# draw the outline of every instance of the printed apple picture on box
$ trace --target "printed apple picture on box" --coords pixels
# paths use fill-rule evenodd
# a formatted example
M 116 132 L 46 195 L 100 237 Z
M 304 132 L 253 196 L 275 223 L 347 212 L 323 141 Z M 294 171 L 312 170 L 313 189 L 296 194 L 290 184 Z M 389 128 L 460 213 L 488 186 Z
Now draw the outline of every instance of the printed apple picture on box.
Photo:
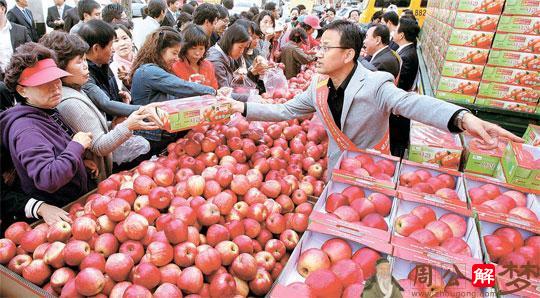
M 534 146 L 540 146 L 540 126 L 535 125 L 533 124 L 529 124 L 523 136 L 524 141 L 525 139 L 525 144 L 531 145 Z
M 502 172 L 507 183 L 531 189 L 535 191 L 540 191 L 540 147 L 536 147 L 531 145 L 509 142 L 504 151 L 501 163 Z
M 507 143 L 507 139 L 499 138 L 497 141 L 497 147 L 493 149 L 484 149 L 482 141 L 478 138 L 474 137 L 467 133 L 463 133 L 462 136 L 465 149 L 464 160 L 464 172 L 468 172 L 482 175 L 493 176 L 495 175 L 495 171 L 500 162 L 502 156 Z
M 365 183 L 377 185 L 382 187 L 394 189 L 397 181 L 397 170 L 399 166 L 399 158 L 393 156 L 381 154 L 371 150 L 359 150 L 357 151 L 347 150 L 343 152 L 336 164 L 337 169 L 334 168 L 333 175 L 352 180 L 359 179 L 367 182 Z
M 307 231 L 304 235 L 291 255 L 288 262 L 270 292 L 268 297 L 348 297 L 357 297 L 362 294 L 364 281 L 373 276 L 376 272 L 375 265 L 377 260 L 390 254 L 392 249 L 390 244 L 381 242 L 375 243 L 370 247 L 345 239 L 319 232 Z

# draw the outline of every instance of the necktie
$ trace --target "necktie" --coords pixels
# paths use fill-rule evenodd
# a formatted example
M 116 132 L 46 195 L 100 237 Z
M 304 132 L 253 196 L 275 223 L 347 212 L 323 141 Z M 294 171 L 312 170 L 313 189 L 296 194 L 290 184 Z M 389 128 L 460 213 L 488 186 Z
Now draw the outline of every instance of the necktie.
M 32 20 L 28 11 L 25 7 L 22 11 L 26 19 L 29 23 L 32 23 Z

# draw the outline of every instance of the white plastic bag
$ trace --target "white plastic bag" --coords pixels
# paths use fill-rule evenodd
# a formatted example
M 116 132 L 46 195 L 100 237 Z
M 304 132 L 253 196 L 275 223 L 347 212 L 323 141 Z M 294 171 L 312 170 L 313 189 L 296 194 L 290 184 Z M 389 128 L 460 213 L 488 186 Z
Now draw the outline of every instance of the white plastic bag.
M 273 96 L 275 90 L 288 90 L 288 83 L 286 78 L 282 69 L 278 67 L 273 67 L 268 69 L 267 69 L 262 79 L 263 80 L 266 92 L 269 96 Z
M 148 153 L 150 150 L 150 144 L 144 137 L 136 135 L 132 135 L 132 136 L 113 151 L 113 162 L 119 165 L 123 163 L 129 162 L 133 160 L 139 156 Z

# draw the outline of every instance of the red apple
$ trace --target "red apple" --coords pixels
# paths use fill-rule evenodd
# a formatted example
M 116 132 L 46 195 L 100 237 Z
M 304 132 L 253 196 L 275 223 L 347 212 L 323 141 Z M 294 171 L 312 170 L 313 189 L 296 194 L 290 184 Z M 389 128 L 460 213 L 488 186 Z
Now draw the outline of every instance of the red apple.
M 421 178 L 416 173 L 412 172 L 408 172 L 401 175 L 400 176 L 400 185 L 408 187 L 412 187 L 417 184 L 421 182 Z
M 270 275 L 266 270 L 262 268 L 258 268 L 256 272 L 256 275 L 254 279 L 249 282 L 249 287 L 250 289 L 255 295 L 260 296 L 267 294 L 270 289 L 272 285 L 272 279 Z
M 196 246 L 191 242 L 184 242 L 179 244 L 174 247 L 174 262 L 178 265 L 182 267 L 187 267 L 193 265 L 195 262 L 195 258 L 198 252 Z
M 497 262 L 500 258 L 510 253 L 513 249 L 513 245 L 508 239 L 494 235 L 487 235 L 483 238 L 491 261 Z
M 280 236 L 280 239 L 284 244 L 287 250 L 293 250 L 296 246 L 298 243 L 299 239 L 299 235 L 294 231 L 290 229 L 286 229 Z
M 436 215 L 433 209 L 427 206 L 425 206 L 421 205 L 416 207 L 412 210 L 411 210 L 410 214 L 415 215 L 421 222 L 421 226 L 423 227 L 429 223 L 436 220 Z
M 57 292 L 61 292 L 62 288 L 66 285 L 68 281 L 75 278 L 75 272 L 71 269 L 67 267 L 63 267 L 58 269 L 53 272 L 50 278 L 50 286 Z
M 425 229 L 430 230 L 435 236 L 439 242 L 440 243 L 441 243 L 450 238 L 453 237 L 453 233 L 449 226 L 444 222 L 442 221 L 433 221 L 426 225 Z
M 486 201 L 491 200 L 489 199 L 487 191 L 479 187 L 475 188 L 471 188 L 468 192 L 470 198 L 473 205 L 479 205 L 485 202 Z
M 328 240 L 322 245 L 321 249 L 327 254 L 330 259 L 331 263 L 334 264 L 343 259 L 350 259 L 352 256 L 352 248 L 349 243 L 342 239 L 338 238 L 334 238 L 329 240 Z
M 24 222 L 16 222 L 12 224 L 5 230 L 5 232 L 4 236 L 9 239 L 13 241 L 16 245 L 20 244 L 20 241 L 24 233 L 31 230 L 32 229 L 28 223 Z
M 216 249 L 210 247 L 205 250 L 198 253 L 195 258 L 195 265 L 205 274 L 209 274 L 217 270 L 221 265 L 221 257 L 219 253 Z
M 133 188 L 137 194 L 142 195 L 148 195 L 152 189 L 156 187 L 156 184 L 152 178 L 146 175 L 141 175 L 134 179 L 133 184 Z
M 228 229 L 224 226 L 219 224 L 215 224 L 211 226 L 210 226 L 207 231 L 206 236 L 207 243 L 211 246 L 215 247 L 219 242 L 225 241 L 230 239 L 230 235 Z
M 286 228 L 286 222 L 284 218 L 281 214 L 277 213 L 272 213 L 267 217 L 266 222 L 266 226 L 271 233 L 276 234 L 281 234 Z
M 23 250 L 27 252 L 32 252 L 40 245 L 46 242 L 46 233 L 40 230 L 36 229 L 25 232 L 20 238 L 20 245 Z
M 86 256 L 81 262 L 79 266 L 79 269 L 90 268 L 90 267 L 95 268 L 99 270 L 103 273 L 105 273 L 105 268 L 106 262 L 105 257 L 101 254 L 96 252 L 92 252 Z
M 441 188 L 435 192 L 435 195 L 445 199 L 450 200 L 458 201 L 459 199 L 459 198 L 455 190 L 448 188 Z
M 331 270 L 327 269 L 321 269 L 314 272 L 307 276 L 305 283 L 314 291 L 317 297 L 341 297 L 343 290 L 343 286 L 338 278 Z
M 219 209 L 215 204 L 211 203 L 206 203 L 197 208 L 196 210 L 197 214 L 197 218 L 200 224 L 204 226 L 210 226 L 219 222 L 220 217 L 220 213 Z
M 71 227 L 69 223 L 60 220 L 51 225 L 47 233 L 47 241 L 50 242 L 58 241 L 62 242 L 66 242 L 71 236 Z
M 9 262 L 7 267 L 12 271 L 20 275 L 22 275 L 22 271 L 26 266 L 32 262 L 32 258 L 28 255 L 24 254 L 19 254 L 12 258 Z
M 419 242 L 419 243 L 429 247 L 434 247 L 439 245 L 439 242 L 434 234 L 430 230 L 424 229 L 420 229 L 413 232 L 409 235 L 410 238 L 415 240 Z
M 362 188 L 361 188 L 357 186 L 349 186 L 342 191 L 342 195 L 343 195 L 348 198 L 349 204 L 356 200 L 356 199 L 365 197 L 365 193 Z
M 150 262 L 156 266 L 160 267 L 172 262 L 174 255 L 174 249 L 169 243 L 165 243 L 160 241 L 154 241 L 148 245 L 146 252 Z
M 346 287 L 352 284 L 357 283 L 363 283 L 364 279 L 362 270 L 358 264 L 353 261 L 349 259 L 343 259 L 333 264 L 331 268 L 332 272 L 336 275 L 343 286 Z
M 135 213 L 131 213 L 125 220 L 123 224 L 124 230 L 128 238 L 132 240 L 140 240 L 144 238 L 146 234 L 148 227 L 149 223 L 145 217 L 139 214 Z
M 178 219 L 173 219 L 166 223 L 164 228 L 164 232 L 169 242 L 174 245 L 182 242 L 187 240 L 188 232 L 188 226 L 182 220 Z M 190 207 L 185 207 L 188 208 Z
M 49 267 L 45 263 L 43 260 L 38 259 L 31 261 L 28 265 L 23 268 L 22 272 L 22 276 L 27 280 L 39 286 L 44 284 L 51 275 L 51 271 Z
M 441 247 L 453 253 L 465 255 L 470 256 L 472 256 L 471 250 L 469 246 L 462 238 L 452 237 L 444 241 L 441 245 Z
M 306 284 L 302 282 L 296 282 L 288 285 L 287 287 L 293 289 L 298 295 L 302 295 L 298 297 L 312 298 L 315 298 L 316 296 L 313 290 Z
M 383 217 L 389 215 L 392 205 L 392 200 L 385 195 L 380 193 L 371 193 L 367 198 L 368 200 L 372 202 L 375 207 L 376 212 L 383 216 Z
M 507 196 L 513 199 L 517 207 L 526 207 L 527 203 L 527 198 L 523 193 L 516 191 L 511 190 L 503 193 L 503 195 Z
M 333 213 L 339 218 L 345 221 L 350 222 L 356 222 L 360 221 L 360 217 L 357 211 L 351 207 L 349 206 L 341 206 L 336 209 Z
M 78 273 L 75 279 L 75 286 L 78 293 L 85 296 L 92 296 L 100 293 L 103 289 L 105 282 L 105 278 L 102 273 L 102 272 L 94 268 L 85 268 Z
M 329 269 L 331 266 L 331 262 L 329 256 L 325 252 L 320 249 L 316 248 L 310 248 L 305 251 L 301 254 L 297 264 L 297 270 L 299 274 L 303 277 L 307 277 L 314 272 L 320 269 Z
M 66 245 L 61 242 L 58 241 L 51 243 L 49 247 L 47 249 L 43 258 L 46 264 L 51 266 L 56 269 L 60 268 L 64 266 L 64 256 L 63 251 Z M 1 243 L 0 246 L 1 248 Z
M 465 236 L 468 226 L 467 223 L 464 218 L 458 215 L 450 213 L 449 213 L 442 215 L 439 219 L 439 220 L 444 222 L 449 226 L 452 231 L 453 235 L 453 237 L 456 237 L 461 238 Z
M 386 231 L 388 231 L 388 226 L 384 218 L 378 213 L 372 213 L 367 215 L 362 219 L 361 223 L 366 226 L 369 227 Z
M 358 198 L 356 199 L 350 203 L 350 207 L 352 207 L 358 214 L 360 219 L 364 218 L 367 214 L 373 213 L 377 211 L 376 210 L 374 203 L 366 198 Z
M 238 246 L 240 254 L 241 253 L 253 253 L 253 242 L 251 238 L 246 235 L 239 235 L 233 239 L 233 242 Z
M 132 281 L 134 285 L 139 285 L 144 287 L 148 289 L 152 289 L 156 287 L 160 282 L 161 274 L 158 268 L 154 264 L 146 262 L 146 263 L 141 262 L 139 265 L 135 266 L 132 270 Z
M 431 185 L 433 189 L 436 193 L 440 190 L 446 188 L 446 183 L 442 180 L 441 180 L 437 177 L 430 177 L 426 182 Z
M 285 254 L 286 250 L 286 248 L 283 242 L 277 239 L 271 239 L 266 244 L 265 243 L 264 250 L 269 252 L 273 255 L 275 259 L 279 261 Z
M 40 244 L 34 251 L 32 256 L 34 260 L 35 259 L 43 259 L 44 256 L 46 251 L 50 245 L 50 243 L 47 242 Z M 23 253 L 23 251 L 19 252 L 22 253 Z M 20 246 L 19 249 L 21 249 Z
M 487 198 L 491 200 L 494 199 L 501 194 L 499 187 L 495 185 L 491 184 L 484 184 L 486 185 L 482 185 L 480 188 L 486 191 L 486 194 Z
M 439 174 L 437 177 L 437 179 L 441 180 L 445 185 L 445 187 L 451 189 L 455 189 L 455 182 L 454 178 L 450 175 L 446 174 Z
M 1 239 L 0 240 L 0 264 L 5 264 L 9 262 L 13 257 L 15 257 L 17 249 L 15 244 L 12 240 L 5 238 Z
M 119 251 L 119 252 L 127 255 L 132 259 L 134 263 L 138 263 L 143 256 L 144 254 L 144 249 L 143 245 L 139 242 L 137 241 L 129 240 L 121 244 Z
M 64 248 L 64 260 L 67 265 L 74 266 L 78 266 L 86 256 L 90 254 L 90 247 L 88 243 L 83 241 L 77 240 L 70 240 Z
M 507 240 L 512 244 L 513 250 L 516 250 L 523 246 L 524 242 L 523 238 L 520 232 L 516 229 L 508 227 L 500 227 L 492 234 L 498 236 Z
M 94 250 L 99 253 L 103 254 L 105 258 L 118 251 L 119 244 L 117 239 L 115 238 L 113 234 L 109 233 L 104 233 L 106 234 L 102 234 L 97 237 L 94 243 Z
M 249 281 L 255 278 L 257 271 L 257 260 L 251 255 L 246 253 L 242 253 L 237 256 L 234 260 L 231 265 L 231 273 L 243 280 Z
M 534 212 L 528 208 L 526 207 L 515 207 L 509 211 L 509 214 L 512 215 L 519 217 L 523 219 L 529 220 L 534 222 L 538 222 L 538 218 Z
M 422 228 L 423 224 L 422 220 L 417 216 L 412 214 L 412 211 L 411 214 L 404 214 L 398 217 L 395 222 L 395 231 L 399 234 L 403 236 L 407 237 L 413 232 Z M 427 209 L 433 212 L 433 210 L 428 207 L 424 207 Z M 413 209 L 413 211 L 415 210 L 417 209 Z M 418 206 L 423 207 L 425 206 Z M 419 212 L 421 211 L 416 211 Z
M 152 295 L 148 288 L 146 288 L 143 286 L 135 284 L 133 284 L 128 286 L 125 290 L 123 294 L 123 297 L 135 297 L 146 298 L 150 298 L 153 296 Z
M 128 255 L 121 253 L 116 253 L 109 256 L 106 262 L 105 267 L 105 271 L 113 280 L 118 282 L 126 280 L 134 265 L 133 260 Z
M 177 281 L 177 286 L 186 293 L 190 294 L 199 293 L 203 286 L 203 275 L 200 269 L 196 267 L 192 266 L 184 269 L 180 275 Z

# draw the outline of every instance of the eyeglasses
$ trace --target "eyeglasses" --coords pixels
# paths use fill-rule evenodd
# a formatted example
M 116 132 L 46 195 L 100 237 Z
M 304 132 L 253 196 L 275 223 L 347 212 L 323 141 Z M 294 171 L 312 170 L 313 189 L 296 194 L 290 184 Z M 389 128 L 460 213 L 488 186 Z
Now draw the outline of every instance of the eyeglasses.
M 334 46 L 318 46 L 314 48 L 314 51 L 318 53 L 320 52 L 324 54 L 324 53 L 328 52 L 329 49 L 339 48 L 340 49 L 348 49 L 348 47 Z

